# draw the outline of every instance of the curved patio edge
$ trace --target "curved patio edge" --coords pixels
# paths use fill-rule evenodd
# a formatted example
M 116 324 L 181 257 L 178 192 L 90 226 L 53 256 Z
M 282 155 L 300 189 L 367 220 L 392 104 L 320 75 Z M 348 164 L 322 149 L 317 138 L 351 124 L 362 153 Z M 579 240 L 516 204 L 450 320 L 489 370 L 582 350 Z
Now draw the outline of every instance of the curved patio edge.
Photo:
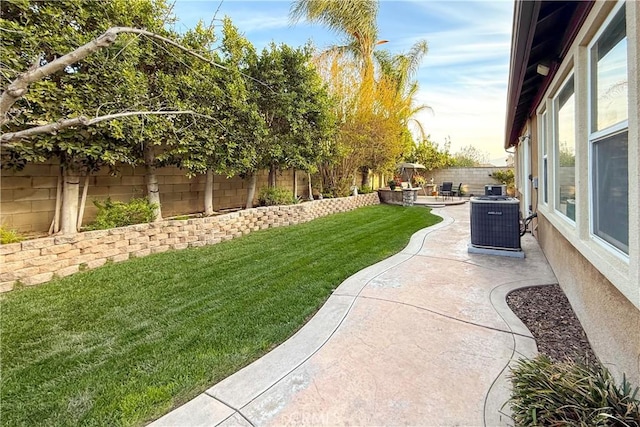
M 316 314 L 296 333 L 269 353 L 215 385 L 191 401 L 151 424 L 156 426 L 171 425 L 261 425 L 289 420 L 308 421 L 314 425 L 322 418 L 312 418 L 324 414 L 343 401 L 325 402 L 318 388 L 335 378 L 331 370 L 338 360 L 325 359 L 324 365 L 320 361 L 337 350 L 331 346 L 335 342 L 348 343 L 343 333 L 363 319 L 360 310 L 372 301 L 391 303 L 401 302 L 398 306 L 420 308 L 409 301 L 371 298 L 366 292 L 379 292 L 381 283 L 390 283 L 389 289 L 398 289 L 387 279 L 398 271 L 410 283 L 429 274 L 415 266 L 429 265 L 429 260 L 438 260 L 455 266 L 451 272 L 446 272 L 433 282 L 437 290 L 438 280 L 453 281 L 458 268 L 474 269 L 464 278 L 488 284 L 474 296 L 484 295 L 481 300 L 470 300 L 482 304 L 486 313 L 492 312 L 493 323 L 474 322 L 474 318 L 460 319 L 452 312 L 444 317 L 452 329 L 445 332 L 442 338 L 445 342 L 459 332 L 461 327 L 485 331 L 480 337 L 465 341 L 458 336 L 456 342 L 470 342 L 470 350 L 453 345 L 457 352 L 452 366 L 441 367 L 453 377 L 441 378 L 442 374 L 429 377 L 429 381 L 446 381 L 442 389 L 431 387 L 435 394 L 443 393 L 450 396 L 453 389 L 448 386 L 458 372 L 468 376 L 482 378 L 483 385 L 461 390 L 455 400 L 474 402 L 472 406 L 456 412 L 456 403 L 450 408 L 454 413 L 439 414 L 456 423 L 491 426 L 512 424 L 508 402 L 511 392 L 510 369 L 520 357 L 531 358 L 537 354 L 537 346 L 531 333 L 507 305 L 507 295 L 515 289 L 553 284 L 555 278 L 535 238 L 523 238 L 523 245 L 528 257 L 520 259 L 467 253 L 464 243 L 468 238 L 468 210 L 461 207 L 452 207 L 433 212 L 443 219 L 440 223 L 422 229 L 413 234 L 402 251 L 354 274 L 340 284 Z M 430 331 L 425 337 L 430 337 L 433 351 L 424 354 L 426 363 L 436 361 L 442 355 L 438 335 Z M 347 353 L 338 351 L 333 357 L 359 351 L 359 356 L 365 356 L 369 348 L 368 344 L 347 348 Z M 490 342 L 498 347 L 482 347 L 486 334 L 504 337 Z M 299 402 L 303 395 L 315 402 L 314 412 Z M 333 419 L 361 423 L 369 418 L 360 418 L 352 413 L 345 418 Z M 430 402 L 424 399 L 426 390 L 416 391 L 416 404 Z M 489 373 L 486 363 L 477 358 L 483 354 L 494 365 Z M 436 307 L 423 307 L 432 315 L 443 317 Z M 448 303 L 440 298 L 440 308 L 456 302 L 455 297 Z M 356 366 L 354 375 L 368 375 L 367 367 L 360 372 Z M 407 350 L 416 347 L 425 352 L 422 346 L 408 346 Z M 349 384 L 335 384 L 341 390 Z M 412 343 L 412 337 L 399 342 Z M 355 381 L 356 387 L 361 387 L 363 382 Z M 354 402 L 362 397 L 356 392 Z
M 418 254 L 427 235 L 453 223 L 453 218 L 434 211 L 431 213 L 444 219 L 440 222 L 417 231 L 411 236 L 408 244 L 399 252 L 350 276 L 337 287 L 316 314 L 292 336 L 265 355 L 211 387 L 190 401 L 149 424 L 150 426 L 201 425 L 218 425 L 233 417 L 243 419 L 241 409 L 283 379 L 322 348 L 339 328 L 364 287 L 374 278 Z

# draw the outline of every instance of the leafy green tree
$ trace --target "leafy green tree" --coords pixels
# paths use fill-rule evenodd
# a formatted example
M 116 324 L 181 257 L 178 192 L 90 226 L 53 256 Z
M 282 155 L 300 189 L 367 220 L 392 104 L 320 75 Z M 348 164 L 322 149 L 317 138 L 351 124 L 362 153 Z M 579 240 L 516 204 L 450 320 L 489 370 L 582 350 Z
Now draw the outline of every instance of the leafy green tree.
M 423 164 L 428 170 L 444 168 L 453 165 L 453 159 L 449 151 L 449 144 L 445 144 L 441 149 L 438 144 L 432 141 L 428 137 L 414 145 L 409 153 L 405 158 L 408 162 Z
M 205 213 L 209 214 L 213 213 L 212 196 L 213 172 L 230 177 L 253 169 L 257 162 L 256 142 L 266 135 L 267 129 L 263 117 L 259 114 L 256 91 L 252 91 L 253 83 L 248 74 L 249 64 L 256 59 L 255 49 L 251 43 L 238 32 L 229 19 L 225 19 L 223 26 L 223 39 L 220 47 L 221 61 L 227 68 L 222 74 L 218 68 L 217 86 L 222 92 L 214 109 L 209 114 L 217 118 L 219 126 L 215 126 L 219 139 L 212 149 L 214 154 L 210 159 L 205 191 Z M 247 199 L 253 200 L 254 194 L 249 194 Z M 255 189 L 255 173 L 253 176 Z
M 212 30 L 201 25 L 181 36 L 164 28 L 170 16 L 169 7 L 162 1 L 143 0 L 133 3 L 123 0 L 38 3 L 14 0 L 2 3 L 2 22 L 13 36 L 11 40 L 3 39 L 3 75 L 10 83 L 0 98 L 3 129 L 3 166 L 20 168 L 30 161 L 41 161 L 54 157 L 60 159 L 64 180 L 62 196 L 62 233 L 75 232 L 78 192 L 80 177 L 107 165 L 114 168 L 120 163 L 146 167 L 148 199 L 157 207 L 156 218 L 161 218 L 160 203 L 155 167 L 172 164 L 184 168 L 189 175 L 213 169 L 228 174 L 241 167 L 236 160 L 247 163 L 246 157 L 238 156 L 239 148 L 250 146 L 229 132 L 239 120 L 250 125 L 239 128 L 249 132 L 255 129 L 249 124 L 260 122 L 254 107 L 253 117 L 236 90 L 240 73 L 217 63 L 219 57 L 210 49 L 215 38 Z M 57 20 L 62 15 L 69 23 L 62 27 L 62 38 Z M 230 22 L 225 22 L 225 32 L 231 32 Z M 140 26 L 154 31 L 138 30 L 132 26 Z M 76 223 L 81 223 L 82 206 Z M 135 34 L 117 37 L 125 31 Z
M 471 145 L 469 145 L 464 147 L 457 152 L 453 156 L 453 166 L 464 167 L 471 167 L 480 166 L 488 163 L 488 154 Z
M 13 91 L 10 84 L 2 95 L 2 129 L 5 134 L 46 123 L 55 123 L 61 130 L 49 135 L 35 135 L 27 140 L 18 140 L 2 146 L 3 167 L 22 167 L 28 162 L 59 158 L 63 180 L 61 228 L 63 232 L 76 232 L 79 178 L 105 165 L 114 166 L 118 162 L 130 162 L 132 157 L 128 147 L 120 143 L 121 132 L 116 124 L 101 122 L 94 126 L 70 130 L 60 126 L 64 120 L 90 116 L 97 116 L 106 112 L 126 112 L 132 110 L 131 97 L 136 95 L 140 78 L 132 69 L 140 52 L 134 45 L 139 36 L 122 34 L 115 42 L 105 43 L 102 48 L 78 62 L 70 62 L 62 72 L 53 73 L 31 83 L 30 90 Z M 2 62 L 2 77 L 7 82 L 14 82 L 22 73 L 47 66 L 75 49 L 96 39 L 108 29 L 115 26 L 137 27 L 160 31 L 169 8 L 161 1 L 141 1 L 133 3 L 123 0 L 113 0 L 108 2 L 80 1 L 33 2 L 22 0 L 8 0 L 0 3 L 1 13 L 0 24 L 4 31 L 0 43 Z
M 335 129 L 335 120 L 331 113 L 331 100 L 319 76 L 310 61 L 311 53 L 309 47 L 293 48 L 283 44 L 279 45 L 272 44 L 249 65 L 249 72 L 253 79 L 253 90 L 257 97 L 256 101 L 267 130 L 266 134 L 256 140 L 257 160 L 247 173 L 252 174 L 259 169 L 265 168 L 270 170 L 269 186 L 275 187 L 275 179 L 277 171 L 291 168 L 312 172 L 328 148 L 328 141 Z
M 229 115 L 227 111 L 233 111 L 230 101 L 234 95 L 226 92 L 225 83 L 232 89 L 231 78 L 238 74 L 229 71 L 228 67 L 222 65 L 218 54 L 214 52 L 213 45 L 216 39 L 212 27 L 204 27 L 200 22 L 196 27 L 182 35 L 170 33 L 171 38 L 180 42 L 188 51 L 144 40 L 140 59 L 135 71 L 142 77 L 136 100 L 154 110 L 172 109 L 179 110 L 191 110 L 193 114 L 156 117 L 134 117 L 122 123 L 125 130 L 122 143 L 131 145 L 135 164 L 140 164 L 145 168 L 148 198 L 157 207 L 156 220 L 161 219 L 160 197 L 155 168 L 166 166 L 176 166 L 184 170 L 187 176 L 199 174 L 228 172 L 230 166 L 224 162 L 236 152 L 231 147 L 235 146 L 228 137 Z M 212 186 L 208 186 L 205 192 L 205 203 L 208 213 L 212 213 Z M 198 52 L 204 60 L 194 61 L 189 52 Z M 226 29 L 231 22 L 225 22 Z

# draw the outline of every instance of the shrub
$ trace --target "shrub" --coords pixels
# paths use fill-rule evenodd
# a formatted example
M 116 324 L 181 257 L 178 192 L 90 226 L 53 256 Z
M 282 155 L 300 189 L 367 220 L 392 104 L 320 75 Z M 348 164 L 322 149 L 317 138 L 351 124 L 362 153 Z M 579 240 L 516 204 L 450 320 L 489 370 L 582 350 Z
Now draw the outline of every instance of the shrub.
M 333 198 L 340 197 L 340 194 L 337 188 L 331 187 L 332 188 L 327 188 L 322 192 L 323 198 Z
M 515 182 L 515 177 L 513 169 L 509 169 L 505 171 L 500 170 L 493 172 L 490 176 L 499 182 L 508 186 L 513 186 Z
M 625 378 L 618 388 L 609 371 L 599 364 L 568 361 L 556 364 L 547 355 L 541 355 L 531 360 L 521 359 L 513 370 L 511 378 L 513 389 L 510 404 L 516 426 L 559 425 L 600 426 L 640 426 L 640 403 L 636 398 L 638 387 L 633 390 Z
M 373 192 L 372 188 L 373 187 L 364 185 L 359 187 L 358 192 L 360 194 L 367 194 Z
M 298 201 L 293 197 L 291 190 L 279 187 L 275 187 L 271 188 L 267 187 L 263 187 L 260 191 L 258 199 L 260 206 L 266 206 L 285 205 L 294 204 Z
M 25 239 L 21 236 L 16 230 L 7 229 L 0 225 L 0 244 L 4 244 L 17 243 Z
M 133 198 L 128 203 L 120 202 L 114 202 L 108 197 L 105 202 L 94 201 L 94 205 L 99 209 L 95 220 L 85 228 L 91 230 L 107 229 L 136 224 L 151 222 L 154 218 L 154 211 L 157 206 L 151 203 L 145 198 Z

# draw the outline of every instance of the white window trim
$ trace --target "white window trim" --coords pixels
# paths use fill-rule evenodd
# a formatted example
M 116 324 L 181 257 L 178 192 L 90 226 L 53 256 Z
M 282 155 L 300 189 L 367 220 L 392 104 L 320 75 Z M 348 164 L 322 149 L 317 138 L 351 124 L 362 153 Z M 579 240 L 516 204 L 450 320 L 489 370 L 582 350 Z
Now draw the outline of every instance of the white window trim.
M 549 124 L 549 114 L 546 105 L 538 113 L 538 127 L 539 157 L 542 161 L 539 164 L 537 196 L 537 204 L 539 205 L 548 206 L 549 188 L 549 149 L 548 144 L 549 140 L 548 136 Z M 547 166 L 547 173 L 545 176 L 545 159 Z M 547 189 L 546 200 L 545 199 L 545 185 Z
M 574 129 L 578 128 L 577 120 L 578 114 L 578 106 L 576 98 L 576 90 L 577 80 L 575 77 L 575 70 L 573 66 L 567 70 L 567 74 L 557 89 L 553 92 L 552 101 L 552 119 L 553 125 L 551 142 L 553 167 L 553 183 L 552 200 L 550 193 L 551 204 L 555 216 L 563 220 L 566 224 L 570 226 L 575 233 L 577 223 L 559 210 L 557 195 L 559 197 L 557 185 L 559 181 L 559 148 L 557 135 L 558 131 L 557 117 L 559 112 L 558 99 L 560 94 L 565 87 L 569 80 L 574 79 L 573 87 L 574 105 Z M 575 183 L 576 193 L 576 202 L 579 192 L 577 182 Z M 577 147 L 577 141 L 574 140 L 574 149 Z M 575 208 L 578 209 L 577 202 Z M 574 133 L 574 139 L 576 136 Z
M 593 175 L 594 143 L 604 137 L 629 129 L 629 121 L 627 115 L 627 119 L 609 126 L 603 129 L 593 132 L 593 116 L 592 111 L 593 107 L 592 92 L 593 77 L 591 56 L 593 47 L 607 29 L 619 11 L 625 6 L 625 2 L 621 1 L 610 11 L 589 43 L 586 50 L 588 57 L 587 63 L 589 68 L 586 70 L 588 83 L 587 88 L 588 93 L 587 98 L 588 124 L 589 133 L 588 140 L 588 152 L 589 156 L 588 169 L 588 175 L 589 177 L 587 186 L 589 199 L 588 203 L 589 209 L 589 237 L 591 241 L 611 255 L 629 265 L 629 255 L 612 244 L 608 242 L 594 233 L 595 225 L 594 221 L 593 202 L 594 198 L 593 189 Z
M 539 204 L 539 212 L 554 230 L 562 236 L 590 263 L 640 310 L 640 290 L 639 286 L 640 268 L 638 245 L 631 245 L 629 257 L 625 259 L 613 250 L 614 246 L 601 244 L 590 237 L 588 231 L 581 235 L 565 220 L 560 219 L 561 215 L 556 214 L 553 204 L 555 200 L 555 187 L 553 166 L 555 161 L 553 149 L 548 151 L 550 171 L 549 178 L 549 205 Z M 595 35 L 601 33 L 617 11 L 623 0 L 614 5 L 608 2 L 596 2 L 590 14 L 564 59 L 536 111 L 540 114 L 546 110 L 549 114 L 548 130 L 549 144 L 553 144 L 552 133 L 555 128 L 553 112 L 552 94 L 557 94 L 565 77 L 573 73 L 577 76 L 576 83 L 576 91 L 587 91 L 587 78 L 582 78 L 582 74 L 588 72 L 586 57 L 579 58 L 583 55 L 588 55 L 586 46 L 596 39 Z M 638 141 L 633 139 L 638 135 L 637 127 L 638 120 L 634 118 L 637 111 L 634 101 L 630 101 L 629 110 L 629 126 L 630 162 L 632 154 L 637 152 Z M 627 23 L 640 15 L 640 3 L 627 2 Z M 640 216 L 631 209 L 638 204 L 638 192 L 634 191 L 630 196 L 630 225 Z M 636 43 L 633 49 L 638 50 L 638 41 L 632 37 L 640 33 L 640 29 L 631 30 L 627 26 L 628 43 Z M 590 190 L 591 186 L 590 182 L 581 182 L 582 197 L 591 197 Z M 590 107 L 588 95 L 584 103 L 576 105 L 576 118 L 585 113 L 578 111 Z M 630 84 L 637 88 L 639 82 L 639 77 L 629 72 Z M 591 213 L 587 208 L 587 212 L 581 215 L 579 221 L 591 221 Z M 591 166 L 591 154 L 587 151 L 588 160 L 586 165 Z M 591 147 L 587 138 L 583 143 L 584 147 Z M 628 179 L 638 179 L 637 171 Z M 581 224 L 581 228 L 589 228 L 590 224 Z M 585 202 L 591 207 L 591 198 Z M 539 161 L 539 171 L 543 167 Z M 576 54 L 580 60 L 576 62 Z

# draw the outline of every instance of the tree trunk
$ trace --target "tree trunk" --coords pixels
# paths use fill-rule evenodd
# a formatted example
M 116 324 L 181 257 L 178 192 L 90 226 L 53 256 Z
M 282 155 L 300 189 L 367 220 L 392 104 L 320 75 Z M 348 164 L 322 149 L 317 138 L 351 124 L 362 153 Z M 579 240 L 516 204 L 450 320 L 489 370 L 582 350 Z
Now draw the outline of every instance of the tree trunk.
M 272 164 L 270 167 L 268 179 L 268 185 L 271 189 L 276 187 L 276 176 L 277 170 L 275 164 Z
M 60 230 L 62 234 L 73 234 L 77 233 L 78 206 L 79 188 L 80 178 L 79 173 L 75 171 L 67 166 L 63 166 L 63 175 L 64 173 L 62 196 L 61 223 L 61 228 Z
M 52 223 L 49 230 L 49 235 L 59 232 L 60 228 L 60 213 L 62 201 L 62 187 L 63 177 L 62 168 L 60 166 L 57 181 L 56 194 L 56 198 L 54 216 Z
M 90 178 L 90 174 L 91 173 L 87 172 L 84 183 L 83 188 L 82 196 L 78 213 L 77 226 L 79 231 L 82 226 L 83 218 L 86 202 L 87 197 Z
M 362 186 L 370 186 L 370 177 L 369 179 L 370 173 L 369 168 L 365 167 L 363 167 L 362 170 Z
M 206 176 L 205 191 L 204 195 L 205 213 L 206 217 L 214 214 L 213 203 L 213 194 L 214 174 L 212 170 L 207 170 Z
M 154 214 L 154 221 L 161 221 L 162 219 L 158 182 L 156 174 L 155 157 L 152 146 L 146 145 L 144 150 L 145 168 L 146 169 L 145 180 L 147 188 L 147 195 L 149 202 L 155 205 Z
M 293 197 L 296 198 L 297 198 L 298 189 L 297 176 L 297 171 L 294 167 L 293 172 Z
M 257 181 L 257 172 L 253 172 L 247 176 L 248 185 L 247 196 L 246 208 L 248 209 L 253 207 L 253 201 L 255 194 L 256 187 Z
M 312 201 L 313 200 L 314 200 L 313 196 L 311 179 L 311 175 L 312 174 L 308 173 L 308 200 Z

